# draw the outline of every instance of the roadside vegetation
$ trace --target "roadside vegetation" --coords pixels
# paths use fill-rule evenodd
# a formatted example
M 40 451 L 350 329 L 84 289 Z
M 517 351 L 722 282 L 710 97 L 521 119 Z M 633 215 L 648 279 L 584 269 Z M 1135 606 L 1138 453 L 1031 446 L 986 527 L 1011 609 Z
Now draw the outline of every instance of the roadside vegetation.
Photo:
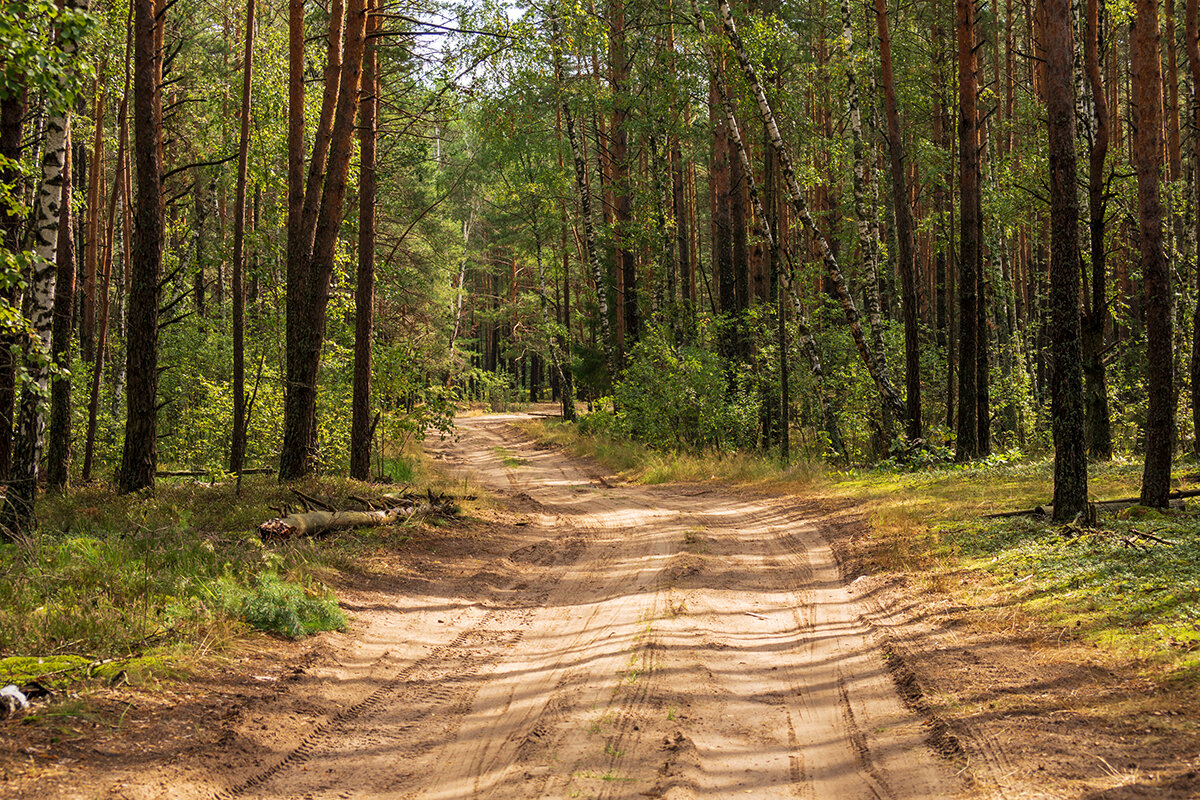
M 42 507 L 42 524 L 36 532 L 0 547 L 0 655 L 0 685 L 38 680 L 51 687 L 73 685 L 90 678 L 109 680 L 117 676 L 142 681 L 182 674 L 188 664 L 223 650 L 257 631 L 293 640 L 320 631 L 343 629 L 348 624 L 330 587 L 339 573 L 360 569 L 377 548 L 401 546 L 410 536 L 412 523 L 314 540 L 304 537 L 265 543 L 255 528 L 287 507 L 298 508 L 297 496 L 270 476 L 247 476 L 239 492 L 233 479 L 205 483 L 194 479 L 161 481 L 155 496 L 115 495 L 103 488 L 86 488 L 48 499 Z M 313 480 L 299 487 L 308 496 L 331 498 L 378 495 L 379 486 L 345 479 Z M 398 458 L 396 470 L 415 478 L 421 469 L 415 459 Z

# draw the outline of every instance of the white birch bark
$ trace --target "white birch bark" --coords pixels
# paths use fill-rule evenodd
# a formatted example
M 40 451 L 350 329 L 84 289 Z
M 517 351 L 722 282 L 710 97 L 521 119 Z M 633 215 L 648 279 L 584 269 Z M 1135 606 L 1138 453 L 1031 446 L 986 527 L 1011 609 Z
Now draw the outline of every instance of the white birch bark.
M 723 26 L 749 86 L 753 93 L 773 148 L 778 156 L 785 181 L 796 215 L 816 240 L 826 271 L 841 305 L 858 351 L 884 402 L 897 418 L 905 418 L 905 405 L 888 376 L 887 369 L 866 339 L 858 311 L 838 262 L 825 235 L 816 225 L 809 211 L 789 154 L 784 144 L 777 122 L 753 64 L 750 62 L 732 16 L 728 0 L 718 0 Z
M 36 200 L 33 230 L 33 246 L 30 280 L 26 303 L 30 330 L 25 342 L 25 364 L 29 379 L 22 388 L 16 414 L 12 458 L 1 523 L 11 532 L 25 531 L 32 523 L 37 481 L 37 471 L 45 441 L 46 419 L 45 411 L 50 392 L 51 357 L 50 352 L 56 279 L 56 260 L 60 231 L 61 202 L 63 191 L 63 172 L 70 142 L 68 113 L 63 107 L 47 114 L 41 165 L 42 172 Z M 59 47 L 68 61 L 75 54 L 78 42 L 64 31 L 60 33 Z M 76 11 L 85 7 L 77 0 L 67 0 L 65 10 Z

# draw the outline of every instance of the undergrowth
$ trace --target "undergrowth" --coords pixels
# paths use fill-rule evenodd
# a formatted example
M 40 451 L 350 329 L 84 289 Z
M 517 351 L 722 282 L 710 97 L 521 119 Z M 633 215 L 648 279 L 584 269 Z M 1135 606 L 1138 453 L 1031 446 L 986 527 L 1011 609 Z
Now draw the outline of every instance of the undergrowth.
M 219 648 L 253 629 L 291 638 L 344 627 L 347 622 L 326 582 L 339 570 L 354 569 L 362 556 L 382 546 L 404 542 L 408 534 L 394 527 L 315 540 L 301 539 L 266 544 L 255 534 L 258 523 L 276 515 L 275 508 L 296 503 L 292 494 L 269 477 L 246 478 L 239 494 L 231 482 L 212 484 L 161 480 L 155 495 L 115 496 L 105 489 L 86 488 L 43 500 L 39 505 L 40 530 L 18 542 L 0 547 L 0 683 L 54 673 L 77 677 L 81 665 L 103 663 L 94 672 L 134 669 L 146 659 L 170 661 L 183 652 Z M 334 498 L 370 494 L 377 490 L 349 480 L 330 479 L 304 485 L 307 494 Z

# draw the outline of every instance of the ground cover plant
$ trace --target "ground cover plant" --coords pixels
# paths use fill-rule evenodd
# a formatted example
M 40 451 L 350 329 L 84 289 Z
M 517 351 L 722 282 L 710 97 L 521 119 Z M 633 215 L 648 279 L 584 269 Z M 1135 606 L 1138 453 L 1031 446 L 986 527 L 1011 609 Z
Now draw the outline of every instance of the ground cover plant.
M 347 622 L 328 583 L 339 571 L 354 570 L 373 548 L 402 545 L 408 536 L 402 525 L 315 540 L 299 537 L 280 542 L 263 541 L 255 529 L 285 506 L 300 507 L 295 494 L 269 476 L 246 476 L 239 491 L 235 481 L 205 482 L 192 479 L 163 481 L 155 495 L 114 495 L 98 487 L 73 491 L 45 503 L 40 529 L 0 548 L 0 680 L 20 683 L 43 675 L 60 684 L 90 677 L 109 677 L 121 671 L 171 673 L 172 665 L 219 650 L 255 631 L 288 638 L 344 628 Z M 378 495 L 381 487 L 342 478 L 307 482 L 305 495 L 333 498 Z M 410 464 L 405 472 L 420 472 Z

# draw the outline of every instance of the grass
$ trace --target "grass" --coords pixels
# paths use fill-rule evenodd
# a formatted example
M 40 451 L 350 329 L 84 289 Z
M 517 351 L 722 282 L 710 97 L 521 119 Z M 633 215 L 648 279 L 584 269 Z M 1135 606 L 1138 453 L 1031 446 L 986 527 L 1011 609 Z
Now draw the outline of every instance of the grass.
M 823 480 L 824 470 L 819 463 L 800 459 L 783 469 L 777 459 L 753 453 L 732 452 L 698 453 L 656 450 L 636 442 L 599 435 L 581 435 L 574 424 L 550 419 L 538 419 L 520 423 L 523 430 L 541 444 L 562 447 L 578 455 L 598 461 L 611 469 L 624 479 L 650 485 L 674 482 L 698 482 L 714 480 L 743 484 L 768 481 L 806 484 Z
M 1052 460 L 1002 457 L 968 465 L 945 465 L 910 471 L 888 468 L 861 468 L 836 471 L 808 461 L 783 467 L 777 460 L 753 454 L 694 454 L 657 452 L 637 443 L 578 433 L 574 425 L 551 421 L 533 421 L 524 426 L 536 439 L 600 461 L 627 480 L 642 483 L 708 480 L 759 487 L 772 492 L 826 498 L 856 506 L 866 516 L 878 568 L 903 573 L 923 589 L 953 594 L 962 601 L 1010 608 L 1051 629 L 1057 628 L 1140 663 L 1158 677 L 1200 684 L 1200 511 L 1163 512 L 1137 507 L 1104 514 L 1091 531 L 1034 518 L 985 519 L 986 514 L 1047 504 L 1052 497 Z M 1093 500 L 1137 496 L 1142 462 L 1118 458 L 1090 468 L 1089 489 Z
M 504 465 L 513 468 L 524 466 L 528 464 L 527 460 L 514 454 L 506 448 L 498 446 L 492 449 Z
M 40 529 L 19 542 L 0 546 L 0 685 L 42 677 L 59 686 L 86 679 L 125 679 L 136 683 L 171 675 L 192 658 L 222 648 L 256 629 L 289 638 L 346 627 L 346 620 L 327 584 L 338 572 L 357 569 L 367 554 L 403 543 L 409 536 L 403 529 L 360 530 L 315 542 L 306 538 L 266 544 L 256 535 L 257 524 L 278 514 L 275 509 L 297 503 L 288 489 L 266 476 L 245 478 L 239 494 L 231 481 L 218 484 L 163 480 L 154 495 L 114 495 L 106 489 L 89 487 L 46 498 L 39 504 Z M 343 479 L 322 479 L 298 487 L 312 496 L 337 498 L 378 493 L 378 488 Z

